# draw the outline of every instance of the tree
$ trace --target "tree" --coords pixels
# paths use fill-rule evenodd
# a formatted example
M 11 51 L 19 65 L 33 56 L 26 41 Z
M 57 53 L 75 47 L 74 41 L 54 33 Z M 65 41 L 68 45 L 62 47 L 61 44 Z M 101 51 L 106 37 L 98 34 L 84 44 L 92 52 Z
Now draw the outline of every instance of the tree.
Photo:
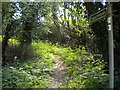
M 94 50 L 95 53 L 102 53 L 104 58 L 105 58 L 106 61 L 108 61 L 108 35 L 107 22 L 106 18 L 104 18 L 91 25 L 91 27 L 95 35 L 95 42 L 93 46 L 92 46 Z M 118 17 L 119 17 L 119 9 L 120 3 L 116 2 L 117 3 L 113 2 L 112 4 L 113 8 L 113 16 L 114 36 L 115 52 L 115 68 L 117 69 L 119 68 L 119 64 L 118 64 L 120 60 L 119 61 L 120 57 L 119 59 L 118 54 L 120 51 L 118 48 L 119 48 L 119 43 L 118 39 L 120 34 L 118 33 L 120 33 L 118 29 L 120 28 L 119 26 L 120 26 L 119 24 L 120 20 Z M 104 8 L 103 4 L 99 2 L 98 4 L 98 2 L 92 3 L 94 2 L 88 3 L 90 2 L 87 2 L 85 3 L 88 14 L 88 16 L 89 16 L 94 13 L 98 11 L 100 9 Z
M 18 40 L 21 42 L 21 46 L 27 45 L 26 46 L 30 45 L 32 41 L 44 40 L 48 40 L 54 43 L 58 42 L 63 45 L 64 43 L 66 47 L 67 46 L 71 46 L 73 48 L 79 47 L 79 45 L 82 45 L 87 47 L 91 40 L 92 34 L 91 29 L 90 31 L 89 25 L 85 16 L 85 8 L 83 4 L 84 3 L 77 2 L 79 3 L 69 2 L 70 3 L 64 2 L 65 3 L 59 2 L 54 3 L 46 2 L 37 3 L 29 2 L 16 2 L 14 3 L 4 3 L 3 6 L 3 24 L 4 22 L 3 31 L 3 37 L 4 35 L 3 42 L 3 46 L 4 44 L 3 51 L 4 54 L 6 50 L 5 49 L 7 46 L 8 41 L 10 38 L 14 38 Z M 5 5 L 8 5 L 9 10 L 7 9 L 6 9 Z M 5 55 L 3 54 L 3 60 L 5 60 Z M 12 9 L 12 14 L 11 12 Z M 6 23 L 7 21 L 7 25 Z
M 17 27 L 19 23 L 19 19 L 18 21 L 13 18 L 15 11 L 16 13 L 17 7 L 16 8 L 15 3 L 3 3 L 2 6 L 3 7 L 2 10 L 2 16 L 3 20 L 2 18 L 3 22 L 2 20 L 3 25 L 3 29 L 2 27 L 3 32 L 2 35 L 3 35 L 2 46 L 2 55 L 3 65 L 5 65 L 6 60 L 5 56 L 6 58 L 5 54 L 6 48 L 8 45 L 8 40 L 16 34 L 19 30 L 16 30 Z

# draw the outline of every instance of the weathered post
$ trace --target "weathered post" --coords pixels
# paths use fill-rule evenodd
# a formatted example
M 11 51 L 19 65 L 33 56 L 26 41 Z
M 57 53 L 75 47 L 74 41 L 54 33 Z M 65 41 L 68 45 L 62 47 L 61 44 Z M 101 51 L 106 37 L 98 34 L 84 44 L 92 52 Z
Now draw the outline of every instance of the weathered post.
M 112 5 L 110 4 L 110 0 L 107 5 L 107 11 L 106 13 L 106 8 L 105 8 L 101 10 L 96 13 L 95 13 L 90 16 L 90 20 L 89 18 L 91 24 L 96 22 L 97 21 L 98 21 L 103 18 L 107 16 L 108 28 L 108 38 L 109 52 L 109 88 L 114 88 L 114 49 L 113 44 L 114 46 L 113 41 L 113 28 L 112 13 Z
M 108 15 L 107 19 L 108 25 L 108 36 L 109 50 L 109 76 L 110 74 L 109 79 L 109 88 L 114 88 L 114 53 L 113 40 L 113 27 L 112 14 L 112 5 L 109 3 L 107 7 L 108 9 Z

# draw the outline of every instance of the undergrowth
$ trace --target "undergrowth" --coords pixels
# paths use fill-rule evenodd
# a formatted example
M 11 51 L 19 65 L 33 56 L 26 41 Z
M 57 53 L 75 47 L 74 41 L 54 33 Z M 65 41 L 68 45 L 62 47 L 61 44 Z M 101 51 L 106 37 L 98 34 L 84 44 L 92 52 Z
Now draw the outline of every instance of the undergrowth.
M 51 75 L 53 74 L 55 66 L 55 60 L 54 55 L 57 55 L 62 61 L 66 63 L 67 67 L 67 73 L 64 77 L 64 82 L 61 86 L 61 88 L 107 88 L 108 86 L 108 74 L 105 74 L 104 70 L 103 69 L 105 64 L 104 60 L 102 60 L 101 56 L 97 55 L 98 59 L 96 59 L 86 51 L 85 47 L 81 46 L 78 48 L 74 49 L 74 50 L 69 47 L 65 48 L 62 47 L 58 44 L 52 45 L 52 44 L 47 42 L 43 43 L 44 42 L 38 42 L 40 43 L 33 42 L 31 45 L 34 50 L 34 51 L 36 54 L 36 58 L 33 59 L 21 64 L 18 66 L 7 66 L 3 67 L 3 87 L 6 88 L 42 88 L 51 87 L 51 82 L 52 78 Z

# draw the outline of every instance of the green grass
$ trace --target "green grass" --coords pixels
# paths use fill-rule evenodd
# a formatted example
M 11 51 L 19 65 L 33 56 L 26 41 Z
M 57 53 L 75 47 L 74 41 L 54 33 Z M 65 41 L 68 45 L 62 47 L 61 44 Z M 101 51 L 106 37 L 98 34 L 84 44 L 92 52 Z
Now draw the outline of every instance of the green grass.
M 67 69 L 68 69 L 67 73 L 63 78 L 65 82 L 63 83 L 61 87 L 64 88 L 103 88 L 107 87 L 108 74 L 105 74 L 103 69 L 105 64 L 105 63 L 98 55 L 99 59 L 97 60 L 95 60 L 93 56 L 89 56 L 89 54 L 86 50 L 85 47 L 80 46 L 80 47 L 73 50 L 70 47 L 66 48 L 61 47 L 59 44 L 52 45 L 51 43 L 45 42 L 46 43 L 41 42 L 37 43 L 34 42 L 31 44 L 37 57 L 24 63 L 19 63 L 17 64 L 22 64 L 16 67 L 10 66 L 3 67 L 3 87 L 8 88 L 41 88 L 50 87 L 52 78 L 51 75 L 54 71 L 55 65 L 55 60 L 54 55 L 57 55 L 61 60 L 67 64 Z M 12 40 L 16 42 L 18 41 Z M 16 43 L 16 45 L 18 44 L 20 43 Z M 11 39 L 10 41 L 12 41 Z

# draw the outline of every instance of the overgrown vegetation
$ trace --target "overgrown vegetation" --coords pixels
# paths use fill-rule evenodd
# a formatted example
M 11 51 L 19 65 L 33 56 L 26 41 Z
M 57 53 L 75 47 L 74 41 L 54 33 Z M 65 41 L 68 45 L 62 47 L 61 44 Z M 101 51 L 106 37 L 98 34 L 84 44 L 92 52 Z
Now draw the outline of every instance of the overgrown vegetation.
M 55 60 L 54 55 L 58 55 L 61 60 L 67 64 L 67 68 L 68 70 L 66 75 L 64 79 L 65 79 L 65 84 L 62 84 L 64 85 L 60 87 L 67 87 L 86 88 L 103 88 L 103 84 L 105 88 L 106 87 L 108 75 L 104 73 L 102 69 L 103 69 L 104 65 L 100 60 L 97 61 L 93 59 L 93 58 L 89 56 L 84 47 L 81 47 L 81 49 L 78 49 L 74 50 L 69 47 L 67 48 L 63 48 L 59 45 L 58 44 L 54 45 L 47 43 L 48 42 L 44 43 L 41 42 L 37 43 L 33 42 L 32 44 L 32 48 L 33 46 L 37 57 L 33 59 L 35 60 L 28 61 L 23 64 L 22 63 L 18 63 L 19 66 L 7 66 L 3 68 L 3 87 L 8 88 L 21 88 L 19 87 L 28 88 L 41 88 L 50 87 L 50 80 L 52 80 L 51 74 L 54 72 L 55 62 Z M 95 84 L 96 82 L 97 86 L 90 86 Z M 81 83 L 80 85 L 78 84 Z
M 78 2 L 41 2 L 37 3 L 31 2 L 2 2 L 2 24 L 3 22 L 2 31 L 3 36 L 0 36 L 0 42 L 2 42 L 2 55 L 3 77 L 3 87 L 6 88 L 46 88 L 51 87 L 51 80 L 53 79 L 52 75 L 55 71 L 56 58 L 53 56 L 57 56 L 60 60 L 66 64 L 66 71 L 65 75 L 63 79 L 64 81 L 60 87 L 63 88 L 108 88 L 108 79 L 109 75 L 108 70 L 108 63 L 109 65 L 108 59 L 107 36 L 107 28 L 106 17 L 97 22 L 91 25 L 88 21 L 90 15 L 97 11 L 102 9 L 104 6 L 102 2 L 96 3 L 92 3 L 94 2 L 89 3 L 85 2 L 86 3 Z M 119 83 L 120 85 L 120 76 L 119 78 L 120 73 L 119 64 L 120 60 L 119 55 L 120 50 L 119 47 L 119 25 L 119 9 L 120 3 L 113 3 L 113 16 L 115 40 L 114 39 L 115 45 L 115 88 L 120 88 Z
M 32 60 L 26 61 L 28 62 L 20 63 L 21 62 L 15 63 L 15 65 L 14 66 L 7 66 L 3 68 L 3 87 L 8 88 L 22 88 L 20 87 L 25 88 L 40 88 L 49 87 L 50 85 L 50 81 L 51 79 L 49 74 L 54 71 L 53 69 L 55 60 L 52 56 L 52 54 L 48 52 L 47 51 L 46 47 L 40 47 L 46 44 L 41 43 L 37 44 L 33 43 L 33 47 L 34 46 L 36 50 L 37 48 L 36 54 L 37 52 L 37 57 Z M 43 53 L 40 52 L 43 51 Z M 16 66 L 16 63 L 18 65 Z M 28 51 L 27 53 L 29 53 Z
M 57 43 L 53 45 L 51 43 L 45 42 L 44 43 L 40 41 L 40 42 L 37 43 L 35 42 L 32 43 L 32 49 L 35 50 L 35 55 L 34 59 L 26 61 L 27 62 L 14 62 L 12 65 L 12 66 L 7 65 L 6 67 L 3 67 L 3 87 L 6 88 L 42 88 L 51 87 L 52 74 L 54 73 L 55 64 L 56 58 L 55 60 L 54 55 L 57 55 L 60 59 L 61 60 L 66 63 L 67 67 L 66 66 L 67 70 L 66 73 L 64 77 L 64 82 L 61 87 L 62 88 L 108 88 L 108 78 L 109 76 L 104 69 L 106 62 L 103 60 L 101 55 L 96 55 L 94 56 L 90 54 L 90 53 L 86 51 L 85 47 L 81 46 L 78 47 L 80 48 L 72 49 L 70 47 L 64 48 Z M 115 84 L 118 89 L 119 86 L 119 72 L 116 72 L 115 80 Z M 28 55 L 29 57 L 29 54 L 25 54 Z

